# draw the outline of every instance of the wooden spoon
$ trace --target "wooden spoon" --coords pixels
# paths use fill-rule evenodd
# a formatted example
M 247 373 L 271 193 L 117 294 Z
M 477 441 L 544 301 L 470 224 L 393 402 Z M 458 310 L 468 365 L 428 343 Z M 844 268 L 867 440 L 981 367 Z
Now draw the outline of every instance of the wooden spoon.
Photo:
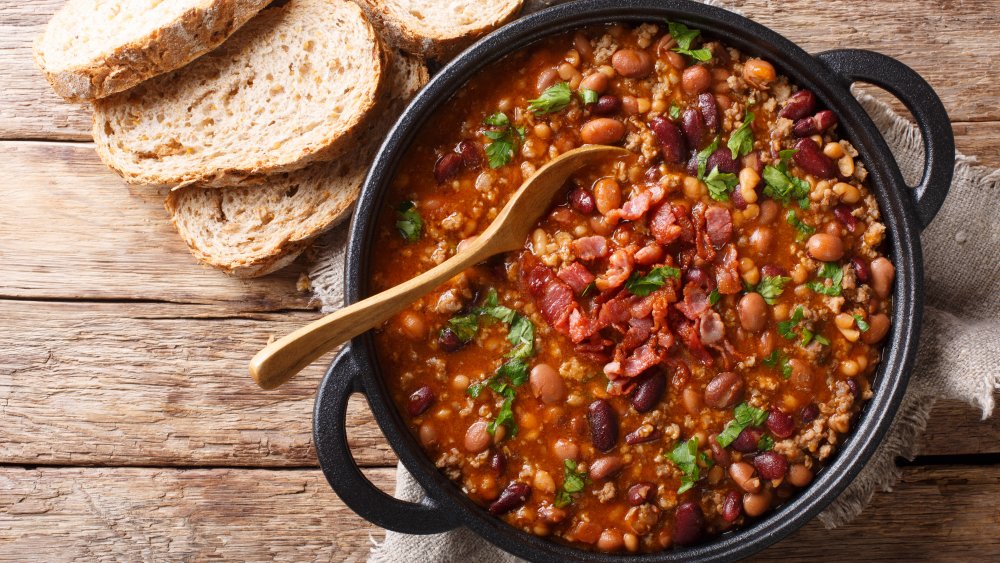
M 497 254 L 522 248 L 529 234 L 535 227 L 541 215 L 548 210 L 552 199 L 573 172 L 594 161 L 627 154 L 624 148 L 600 145 L 589 145 L 566 152 L 537 170 L 516 192 L 485 231 L 453 257 L 408 281 L 321 318 L 268 345 L 254 356 L 248 369 L 256 384 L 265 389 L 272 389 L 281 385 L 319 357 L 355 336 L 377 326 L 421 297 L 468 268 Z

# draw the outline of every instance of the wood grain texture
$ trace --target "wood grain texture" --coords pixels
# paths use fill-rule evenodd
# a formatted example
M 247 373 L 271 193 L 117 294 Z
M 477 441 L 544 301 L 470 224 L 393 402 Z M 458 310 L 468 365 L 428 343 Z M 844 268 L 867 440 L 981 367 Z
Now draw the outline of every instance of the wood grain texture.
M 374 540 L 380 540 L 384 533 L 350 512 L 331 491 L 318 470 L 273 471 L 240 469 L 50 468 L 29 469 L 1 467 L 0 478 L 0 560 L 30 560 L 45 552 L 47 560 L 203 560 L 207 559 L 303 561 L 308 560 L 364 561 Z M 853 524 L 828 532 L 816 520 L 754 559 L 796 561 L 921 560 L 948 558 L 955 560 L 994 560 L 1000 551 L 1000 536 L 994 532 L 1000 521 L 995 499 L 1000 493 L 1000 468 L 993 466 L 934 466 L 904 468 L 903 478 L 892 494 L 876 494 L 871 507 Z M 393 487 L 394 468 L 368 470 L 368 477 L 384 490 Z
M 0 297 L 58 299 L 151 300 L 191 303 L 225 304 L 235 311 L 311 309 L 310 296 L 295 289 L 302 266 L 297 266 L 256 281 L 239 280 L 198 264 L 175 232 L 163 207 L 163 193 L 148 188 L 128 186 L 101 164 L 91 145 L 47 142 L 0 142 L 0 241 Z

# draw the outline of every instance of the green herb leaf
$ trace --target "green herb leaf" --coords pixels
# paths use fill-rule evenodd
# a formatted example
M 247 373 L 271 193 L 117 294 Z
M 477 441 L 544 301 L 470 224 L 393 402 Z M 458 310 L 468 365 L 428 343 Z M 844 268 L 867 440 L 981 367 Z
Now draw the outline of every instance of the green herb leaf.
M 693 50 L 678 48 L 674 48 L 673 51 L 689 56 L 696 60 L 703 62 L 709 61 L 712 57 L 712 53 L 708 48 L 704 48 Z
M 476 310 L 478 313 L 507 324 L 510 324 L 516 316 L 516 312 L 509 308 L 498 304 L 498 296 L 495 288 L 490 288 L 484 301 L 484 305 Z
M 512 437 L 517 435 L 518 429 L 513 413 L 512 406 L 515 396 L 514 390 L 507 386 L 503 391 L 504 400 L 498 413 L 496 418 L 488 424 L 487 430 L 493 436 L 500 425 L 506 426 Z
M 730 173 L 720 173 L 715 166 L 704 180 L 709 192 L 711 198 L 718 201 L 728 201 L 730 192 L 735 188 L 739 181 L 737 175 Z
M 534 355 L 534 344 L 535 328 L 532 322 L 528 318 L 521 315 L 516 315 L 510 327 L 508 334 L 508 341 L 515 346 L 507 355 L 507 357 L 523 359 Z
M 816 229 L 806 224 L 798 218 L 796 212 L 790 209 L 786 215 L 786 222 L 795 228 L 798 232 L 796 239 L 800 242 L 804 241 L 806 238 L 814 233 Z
M 671 119 L 677 119 L 681 117 L 681 109 L 679 105 L 675 102 L 670 105 L 668 114 Z
M 814 341 L 824 346 L 828 346 L 830 345 L 830 341 L 828 339 L 823 336 L 819 334 L 815 334 L 814 337 Z
M 404 201 L 397 209 L 397 220 L 395 225 L 397 229 L 406 241 L 411 243 L 418 241 L 422 233 L 423 222 L 421 217 L 416 209 L 416 204 L 412 201 Z
M 681 273 L 679 269 L 671 266 L 663 266 L 654 268 L 646 276 L 640 276 L 637 271 L 628 279 L 625 286 L 628 291 L 634 295 L 643 297 L 648 295 L 665 284 L 668 277 L 679 279 Z
M 682 493 L 692 488 L 699 478 L 699 467 L 697 463 L 698 453 L 698 441 L 696 437 L 692 437 L 688 441 L 679 443 L 666 457 L 676 465 L 682 472 L 681 485 L 677 492 Z
M 717 135 L 709 146 L 697 153 L 696 157 L 698 165 L 698 179 L 704 179 L 708 157 L 718 148 L 719 138 Z
M 478 330 L 478 315 L 473 313 L 463 315 L 459 315 L 451 318 L 448 322 L 448 326 L 463 343 L 467 343 L 474 339 Z
M 792 370 L 787 357 L 779 350 L 774 350 L 770 356 L 761 362 L 766 366 L 771 367 L 780 367 L 782 377 L 786 380 L 790 378 Z
M 668 21 L 668 30 L 671 36 L 678 44 L 679 48 L 684 49 L 690 49 L 693 42 L 700 34 L 700 30 L 689 28 L 685 25 L 681 23 Z
M 769 434 L 765 434 L 758 440 L 757 447 L 758 451 L 768 451 L 773 448 L 775 443 L 773 438 Z
M 811 188 L 808 182 L 792 175 L 788 172 L 786 163 L 783 159 L 778 166 L 765 166 L 762 176 L 765 182 L 764 194 L 787 205 L 792 200 L 799 200 L 799 205 L 804 208 L 808 206 L 808 196 Z
M 564 476 L 563 483 L 560 489 L 557 493 L 554 505 L 560 508 L 567 506 L 573 502 L 572 494 L 582 492 L 586 485 L 588 480 L 586 473 L 577 471 L 578 464 L 575 460 L 567 459 L 564 462 Z
M 709 302 L 710 306 L 714 306 L 720 301 L 721 295 L 717 288 L 712 290 L 712 291 L 709 295 Z
M 823 279 L 828 279 L 831 281 L 830 286 L 820 280 L 816 280 L 806 283 L 807 287 L 818 294 L 830 296 L 840 296 L 842 292 L 843 268 L 835 263 L 825 263 L 818 273 L 818 276 Z
M 782 164 L 786 163 L 791 157 L 799 151 L 796 149 L 786 149 L 779 151 L 779 158 Z
M 779 276 L 775 276 L 763 275 L 761 280 L 754 290 L 762 296 L 767 304 L 772 305 L 776 303 L 778 298 L 782 295 L 784 286 L 791 281 L 791 277 Z
M 491 168 L 496 169 L 508 164 L 514 155 L 515 148 L 525 136 L 524 128 L 513 127 L 507 115 L 501 112 L 497 112 L 484 120 L 484 124 L 498 129 L 487 130 L 482 133 L 493 142 L 486 146 L 485 151 Z
M 858 328 L 861 332 L 866 332 L 870 329 L 870 325 L 866 322 L 862 316 L 858 314 L 853 315 L 856 324 Z
M 505 127 L 510 124 L 508 116 L 502 112 L 497 112 L 488 117 L 484 120 L 484 124 L 496 127 Z
M 795 337 L 794 328 L 804 319 L 804 309 L 802 305 L 798 305 L 793 312 L 792 316 L 789 320 L 780 322 L 778 324 L 778 331 L 785 339 L 794 339 Z
M 527 381 L 529 374 L 529 368 L 522 358 L 514 358 L 509 360 L 498 368 L 496 375 L 502 377 L 506 377 L 510 382 L 510 384 L 516 387 L 521 385 Z
M 767 411 L 750 406 L 746 403 L 742 403 L 734 409 L 734 419 L 728 422 L 722 432 L 717 435 L 716 439 L 720 446 L 726 447 L 732 443 L 739 435 L 743 430 L 749 427 L 756 427 L 762 425 L 766 420 L 768 415 Z
M 589 105 L 595 103 L 599 100 L 599 95 L 596 91 L 588 89 L 583 89 L 580 93 L 581 100 L 583 101 L 584 105 Z
M 536 114 L 544 114 L 556 112 L 565 108 L 570 102 L 572 98 L 572 91 L 568 82 L 562 82 L 549 87 L 537 98 L 529 101 L 529 111 Z
M 743 122 L 739 128 L 732 133 L 727 143 L 727 147 L 731 150 L 732 158 L 736 159 L 743 155 L 747 154 L 753 150 L 753 132 L 751 125 L 755 118 L 754 114 L 748 111 Z

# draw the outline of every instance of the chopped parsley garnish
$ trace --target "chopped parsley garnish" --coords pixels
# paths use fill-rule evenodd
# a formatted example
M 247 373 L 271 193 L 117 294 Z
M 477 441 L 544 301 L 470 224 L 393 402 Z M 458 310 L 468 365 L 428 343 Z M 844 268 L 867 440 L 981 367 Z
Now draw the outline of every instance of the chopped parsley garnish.
M 463 315 L 459 315 L 451 318 L 448 322 L 448 326 L 463 343 L 468 343 L 476 336 L 478 329 L 478 315 L 473 313 Z
M 819 334 L 814 333 L 810 330 L 803 327 L 801 330 L 801 335 L 800 346 L 806 346 L 814 341 L 821 345 L 827 346 L 831 343 L 828 339 Z
M 786 215 L 786 222 L 795 228 L 798 232 L 796 239 L 800 242 L 804 241 L 809 236 L 815 233 L 815 228 L 808 225 L 798 218 L 796 212 L 790 209 Z
M 587 474 L 584 472 L 577 472 L 578 463 L 570 458 L 564 461 L 564 477 L 561 489 L 557 492 L 554 505 L 560 508 L 567 506 L 573 502 L 573 498 L 571 495 L 582 491 L 587 483 Z
M 508 341 L 515 346 L 506 356 L 516 359 L 523 359 L 534 355 L 534 339 L 535 329 L 533 324 L 528 318 L 521 315 L 516 315 L 511 324 L 508 334 Z
M 765 434 L 758 440 L 757 447 L 758 451 L 768 451 L 773 448 L 775 443 L 773 438 L 769 435 Z
M 572 91 L 568 82 L 561 82 L 549 87 L 537 98 L 529 101 L 529 111 L 536 114 L 544 114 L 556 112 L 562 110 L 571 102 L 572 96 Z
M 768 415 L 767 411 L 750 406 L 746 403 L 742 403 L 734 408 L 734 419 L 728 422 L 722 432 L 717 435 L 716 439 L 720 446 L 726 447 L 732 443 L 739 435 L 743 430 L 749 427 L 756 427 L 762 425 L 766 420 Z
M 679 279 L 681 271 L 678 268 L 669 266 L 654 267 L 646 276 L 640 276 L 637 272 L 632 274 L 625 284 L 626 289 L 634 295 L 642 297 L 647 296 L 651 293 L 665 284 L 668 277 Z
M 484 120 L 484 124 L 494 128 L 484 131 L 484 135 L 492 141 L 486 147 L 485 151 L 491 168 L 496 169 L 508 164 L 514 155 L 515 148 L 525 137 L 525 129 L 521 127 L 515 127 L 511 124 L 507 115 L 501 112 L 497 112 Z
M 582 89 L 580 93 L 581 100 L 583 101 L 584 105 L 589 105 L 595 103 L 599 100 L 599 95 L 596 91 L 588 89 Z
M 780 367 L 781 374 L 784 379 L 789 379 L 792 373 L 792 369 L 788 359 L 781 350 L 774 350 L 769 357 L 764 359 L 762 362 L 765 366 L 772 367 Z
M 708 147 L 698 152 L 696 157 L 698 166 L 698 179 L 704 179 L 708 157 L 718 148 L 719 138 L 717 135 Z
M 710 173 L 703 179 L 708 189 L 711 198 L 717 201 L 728 201 L 730 192 L 735 188 L 739 181 L 737 175 L 730 173 L 722 173 L 718 171 L 718 167 L 714 167 Z
M 712 54 L 710 50 L 705 48 L 693 50 L 691 48 L 693 42 L 700 34 L 700 30 L 689 28 L 681 23 L 668 21 L 669 34 L 677 41 L 678 45 L 673 51 L 689 56 L 699 61 L 707 61 L 712 58 Z
M 498 304 L 498 295 L 495 288 L 490 288 L 484 301 L 483 306 L 477 309 L 478 312 L 489 317 L 500 321 L 506 324 L 510 324 L 516 316 L 516 312 L 509 308 Z
M 784 287 L 791 279 L 790 277 L 780 276 L 775 276 L 763 275 L 761 280 L 753 290 L 762 296 L 767 304 L 774 305 L 783 292 Z
M 798 305 L 789 320 L 780 322 L 778 324 L 778 331 L 785 339 L 794 339 L 795 337 L 794 328 L 804 319 L 804 309 L 802 305 Z
M 801 208 L 806 209 L 809 203 L 808 196 L 811 188 L 808 182 L 789 173 L 787 161 L 796 150 L 784 150 L 779 152 L 780 160 L 777 166 L 765 166 L 763 173 L 763 178 L 765 182 L 764 194 L 787 205 L 790 200 L 796 200 Z
M 681 109 L 678 104 L 674 102 L 670 106 L 668 111 L 669 117 L 673 119 L 677 119 L 681 117 Z
M 836 263 L 826 262 L 822 267 L 818 273 L 818 277 L 832 281 L 828 287 L 824 281 L 816 280 L 806 283 L 806 286 L 818 294 L 829 296 L 840 296 L 842 291 L 843 268 Z
M 699 454 L 697 437 L 692 437 L 688 441 L 679 443 L 673 450 L 664 455 L 682 471 L 681 484 L 677 491 L 679 494 L 691 489 L 700 477 L 700 469 L 698 465 Z M 703 452 L 699 455 L 704 463 L 709 462 L 707 457 Z
M 870 325 L 858 314 L 854 314 L 853 317 L 859 330 L 862 332 L 866 332 L 870 329 Z
M 721 295 L 717 288 L 713 289 L 708 298 L 710 306 L 716 305 L 720 301 Z
M 504 399 L 496 418 L 487 425 L 487 430 L 492 437 L 500 425 L 504 426 L 509 430 L 512 437 L 517 435 L 518 429 L 515 421 L 512 407 L 515 396 L 515 392 L 513 388 L 509 387 L 505 387 L 501 393 Z
M 751 128 L 751 124 L 755 118 L 754 114 L 748 111 L 742 124 L 737 130 L 732 133 L 726 145 L 731 151 L 733 160 L 747 154 L 753 150 L 753 132 Z
M 412 201 L 404 201 L 397 209 L 397 216 L 396 227 L 405 240 L 410 243 L 415 242 L 420 238 L 423 226 L 423 222 L 421 217 L 416 209 L 416 204 Z

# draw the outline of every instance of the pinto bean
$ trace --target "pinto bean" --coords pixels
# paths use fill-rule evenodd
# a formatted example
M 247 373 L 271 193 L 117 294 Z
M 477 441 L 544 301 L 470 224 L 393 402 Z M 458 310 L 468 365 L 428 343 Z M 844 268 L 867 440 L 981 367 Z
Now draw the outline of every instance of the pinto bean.
M 423 386 L 412 393 L 409 398 L 407 409 L 410 415 L 414 417 L 421 415 L 427 410 L 434 401 L 435 397 L 432 389 L 428 386 Z
M 602 480 L 616 473 L 623 467 L 624 462 L 620 456 L 604 456 L 595 460 L 590 464 L 589 473 L 590 478 L 595 481 Z
M 743 296 L 740 300 L 737 307 L 741 325 L 745 330 L 756 333 L 762 330 L 766 327 L 768 319 L 766 302 L 760 294 L 755 292 L 750 292 Z
M 616 143 L 622 139 L 626 132 L 625 126 L 621 121 L 610 118 L 595 118 L 587 122 L 581 127 L 580 134 L 581 139 L 584 143 L 591 144 L 612 144 Z
M 751 232 L 750 239 L 751 246 L 756 254 L 762 257 L 768 256 L 774 243 L 775 237 L 775 233 L 773 229 L 767 226 L 758 226 Z
M 744 383 L 742 378 L 736 373 L 727 371 L 718 374 L 707 384 L 704 395 L 706 404 L 714 408 L 722 409 L 731 407 L 736 404 L 742 399 L 744 390 Z
M 778 114 L 780 117 L 795 121 L 813 113 L 816 103 L 814 94 L 809 90 L 803 89 L 790 96 Z
M 762 225 L 766 225 L 772 223 L 777 218 L 779 211 L 779 206 L 774 200 L 766 199 L 759 203 L 759 212 L 757 220 Z
M 795 145 L 796 152 L 793 156 L 794 162 L 807 173 L 820 178 L 827 179 L 834 178 L 837 174 L 837 170 L 833 162 L 825 155 L 821 151 L 814 141 L 808 138 L 804 138 L 799 140 Z
M 895 269 L 892 263 L 886 257 L 879 257 L 872 261 L 870 265 L 871 277 L 871 285 L 876 294 L 883 299 L 887 298 L 890 294 L 895 273 Z
M 743 498 L 743 508 L 748 517 L 756 517 L 765 513 L 770 507 L 773 496 L 769 490 L 766 490 L 758 494 L 745 494 Z
M 882 313 L 878 313 L 871 316 L 868 321 L 869 327 L 867 331 L 861 333 L 860 337 L 863 342 L 870 345 L 876 344 L 884 339 L 888 333 L 891 322 L 888 316 Z
M 557 70 L 553 68 L 549 68 L 542 71 L 539 75 L 536 81 L 536 89 L 539 95 L 554 84 L 559 80 L 559 74 Z
M 589 61 L 593 59 L 593 48 L 587 36 L 582 32 L 577 32 L 574 36 L 574 46 L 583 59 Z
M 790 467 L 788 473 L 788 482 L 797 487 L 803 487 L 807 485 L 811 482 L 814 473 L 804 465 L 800 464 L 795 464 Z
M 609 115 L 618 112 L 622 106 L 622 100 L 618 96 L 610 95 L 601 95 L 598 100 L 591 108 L 591 112 L 597 115 Z
M 580 84 L 580 89 L 585 90 L 591 90 L 599 94 L 603 94 L 607 89 L 609 84 L 609 80 L 607 76 L 600 72 L 594 72 L 582 80 Z
M 844 255 L 844 248 L 842 240 L 837 236 L 826 233 L 816 233 L 809 238 L 806 244 L 806 248 L 809 255 L 814 259 L 826 262 L 836 262 Z
M 599 179 L 594 185 L 593 191 L 597 210 L 603 215 L 607 215 L 612 210 L 621 207 L 622 203 L 622 198 L 621 189 L 618 183 L 614 178 L 607 177 Z
M 695 544 L 701 539 L 705 523 L 705 519 L 704 514 L 699 504 L 689 501 L 681 504 L 676 507 L 674 518 L 674 542 L 683 546 Z
M 603 399 L 599 399 L 589 404 L 587 417 L 590 426 L 592 443 L 596 449 L 606 452 L 614 448 L 618 438 L 618 423 L 617 416 L 609 402 Z
M 654 61 L 650 54 L 643 50 L 631 49 L 620 49 L 612 55 L 612 65 L 617 73 L 626 78 L 643 78 L 649 75 L 654 69 Z
M 776 79 L 776 71 L 772 64 L 762 59 L 756 58 L 751 58 L 744 65 L 742 75 L 745 80 L 757 89 L 767 89 L 770 83 Z
M 804 391 L 812 391 L 813 377 L 811 369 L 808 364 L 796 358 L 788 360 L 788 364 L 791 370 L 790 381 L 795 388 Z
M 700 94 L 707 91 L 711 84 L 711 75 L 708 69 L 702 65 L 695 65 L 687 68 L 683 71 L 681 83 L 684 90 L 691 95 Z
M 631 404 L 637 412 L 644 413 L 653 409 L 660 401 L 666 388 L 666 377 L 661 371 L 657 370 L 646 373 L 637 383 L 635 388 L 630 397 Z
M 730 465 L 728 472 L 730 477 L 737 486 L 749 493 L 755 493 L 759 492 L 761 484 L 760 480 L 754 476 L 754 467 L 748 463 L 740 461 Z
M 682 162 L 687 152 L 687 143 L 685 138 L 678 127 L 667 119 L 662 117 L 656 117 L 650 121 L 649 126 L 656 137 L 661 147 L 661 151 L 666 162 L 676 164 Z
M 489 445 L 491 441 L 491 437 L 487 429 L 488 423 L 484 421 L 480 420 L 471 424 L 467 430 L 465 436 L 464 443 L 466 450 L 472 453 L 477 454 L 485 450 Z
M 547 404 L 551 404 L 562 400 L 565 395 L 566 387 L 559 373 L 547 363 L 540 363 L 531 368 L 529 379 L 533 395 Z
M 576 459 L 579 454 L 579 448 L 577 444 L 570 440 L 563 438 L 561 438 L 556 440 L 553 446 L 553 451 L 557 457 L 564 460 L 569 459 Z
M 609 528 L 602 531 L 596 545 L 599 550 L 606 552 L 612 552 L 620 550 L 624 545 L 624 535 L 619 531 L 613 528 Z
M 498 499 L 489 506 L 489 512 L 496 516 L 504 514 L 520 507 L 526 502 L 530 495 L 531 491 L 531 487 L 524 483 L 516 482 L 512 482 L 502 491 Z

